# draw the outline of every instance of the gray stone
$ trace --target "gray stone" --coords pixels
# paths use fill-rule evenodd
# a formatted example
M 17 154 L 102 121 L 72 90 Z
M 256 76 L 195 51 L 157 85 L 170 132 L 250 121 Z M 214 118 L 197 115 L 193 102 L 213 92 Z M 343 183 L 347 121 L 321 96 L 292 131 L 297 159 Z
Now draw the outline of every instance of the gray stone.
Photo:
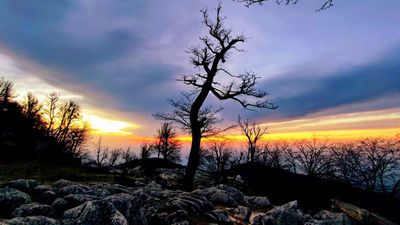
M 207 198 L 200 196 L 196 195 L 192 195 L 188 193 L 183 193 L 169 200 L 166 205 L 166 208 L 172 211 L 183 210 L 187 212 L 192 215 L 196 215 L 200 213 L 201 212 L 209 210 L 214 208 L 210 202 L 209 202 Z
M 226 210 L 222 210 L 219 209 L 215 210 L 214 210 L 208 213 L 206 213 L 206 215 L 211 222 L 221 223 L 226 224 L 231 224 L 233 222 L 230 217 L 227 211 Z
M 54 188 L 58 189 L 68 186 L 73 185 L 78 183 L 62 179 L 60 180 L 59 180 L 53 183 L 52 186 Z
M 8 182 L 8 186 L 12 188 L 14 188 L 18 190 L 26 193 L 31 195 L 33 192 L 34 188 L 40 185 L 40 183 L 35 180 L 31 180 L 19 179 L 17 180 L 15 180 Z
M 25 204 L 20 206 L 13 211 L 12 214 L 13 217 L 19 217 L 36 216 L 40 216 L 38 215 L 44 216 L 48 216 L 50 217 L 54 215 L 54 214 L 53 210 L 51 206 L 42 204 L 35 203 L 31 203 L 29 204 Z
M 321 225 L 350 225 L 352 224 L 350 218 L 344 213 L 336 213 L 330 212 L 326 210 L 323 210 L 314 216 L 314 220 L 315 219 L 319 220 L 315 222 Z
M 234 211 L 234 217 L 240 219 L 247 221 L 251 213 L 251 211 L 248 207 L 242 206 L 237 207 Z
M 43 216 L 30 216 L 28 217 L 20 217 L 14 218 L 10 220 L 5 221 L 4 224 L 11 225 L 27 225 L 25 224 L 34 225 L 60 225 L 62 224 L 58 221 L 54 219 Z
M 184 210 L 178 210 L 170 214 L 169 215 L 169 220 L 171 224 L 176 224 L 182 222 L 183 222 L 190 219 L 190 215 Z
M 11 188 L 5 187 L 7 188 L 0 188 L 0 217 L 3 217 L 8 218 L 14 210 L 16 208 L 24 204 L 32 203 L 31 202 L 31 197 L 27 194 L 18 190 Z
M 33 191 L 33 198 L 38 202 L 48 204 L 52 203 L 56 198 L 56 194 L 54 190 L 54 189 L 49 186 L 45 185 L 39 185 L 35 187 Z
M 268 198 L 267 197 L 253 196 L 245 196 L 244 199 L 245 205 L 251 207 L 259 208 L 260 209 L 269 209 L 274 206 L 270 203 Z
M 64 196 L 72 194 L 86 194 L 89 188 L 86 186 L 78 184 L 74 184 L 72 185 L 66 186 L 59 189 L 57 194 L 60 196 Z
M 123 214 L 116 209 L 110 201 L 104 200 L 98 200 L 94 201 L 90 201 L 64 212 L 63 221 L 65 225 L 71 225 L 75 224 L 80 225 L 94 224 L 105 225 L 107 224 L 112 225 L 128 225 L 127 221 Z
M 113 195 L 105 199 L 107 201 L 111 202 L 118 211 L 122 213 L 127 220 L 129 224 L 131 224 L 146 225 L 147 223 L 145 218 L 144 217 L 141 207 L 141 200 L 138 198 L 134 196 L 128 194 L 122 193 L 114 195 Z
M 300 210 L 298 210 L 297 205 L 297 201 L 293 201 L 277 207 L 260 216 L 259 214 L 251 219 L 252 224 L 262 224 L 283 225 L 298 224 L 302 223 L 304 217 Z

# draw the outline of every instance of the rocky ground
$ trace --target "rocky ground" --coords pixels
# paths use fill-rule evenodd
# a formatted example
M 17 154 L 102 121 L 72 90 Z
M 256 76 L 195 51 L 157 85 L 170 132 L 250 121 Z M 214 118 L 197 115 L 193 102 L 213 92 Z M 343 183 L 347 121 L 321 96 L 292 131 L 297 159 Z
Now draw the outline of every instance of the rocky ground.
M 119 224 L 308 224 L 352 224 L 352 220 L 345 213 L 335 213 L 323 210 L 315 215 L 309 215 L 302 212 L 297 206 L 297 202 L 293 201 L 280 206 L 272 206 L 267 197 L 253 196 L 246 196 L 236 188 L 222 184 L 208 188 L 198 189 L 191 192 L 165 189 L 154 181 L 146 185 L 140 182 L 136 183 L 135 187 L 128 187 L 117 184 L 94 183 L 90 184 L 81 184 L 65 180 L 60 180 L 50 185 L 44 185 L 34 180 L 25 180 L 21 179 L 1 184 L 0 195 L 0 207 L 1 219 L 0 224 Z

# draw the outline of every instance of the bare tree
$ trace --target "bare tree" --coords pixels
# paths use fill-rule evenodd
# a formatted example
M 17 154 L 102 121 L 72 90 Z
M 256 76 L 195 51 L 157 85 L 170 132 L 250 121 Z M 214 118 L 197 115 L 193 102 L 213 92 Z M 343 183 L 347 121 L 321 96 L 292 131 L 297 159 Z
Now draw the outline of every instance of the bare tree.
M 225 141 L 211 141 L 207 146 L 204 153 L 203 158 L 203 165 L 208 171 L 215 172 L 219 175 L 225 170 L 229 167 L 229 164 L 231 160 L 232 154 L 229 149 L 226 145 Z
M 399 192 L 400 168 L 400 145 L 398 140 L 393 140 L 378 138 L 373 139 L 366 139 L 361 141 L 357 144 L 343 144 L 332 148 L 332 156 L 334 160 L 337 172 L 336 173 L 337 176 L 344 181 L 356 186 L 363 188 L 370 191 L 378 191 L 392 193 L 394 194 Z
M 213 94 L 218 100 L 226 100 L 230 99 L 235 101 L 242 105 L 245 109 L 250 108 L 260 108 L 275 109 L 276 106 L 264 98 L 268 93 L 256 90 L 255 85 L 258 77 L 253 73 L 248 72 L 244 74 L 234 75 L 221 65 L 226 62 L 231 51 L 235 50 L 239 50 L 237 44 L 245 42 L 245 37 L 242 35 L 233 35 L 231 30 L 224 27 L 225 17 L 221 16 L 221 5 L 217 6 L 216 21 L 210 19 L 207 10 L 202 10 L 203 22 L 208 30 L 208 36 L 200 37 L 201 45 L 192 47 L 188 51 L 190 55 L 190 61 L 194 67 L 199 69 L 198 73 L 187 75 L 183 77 L 182 81 L 187 85 L 194 87 L 194 92 L 195 97 L 188 103 L 172 102 L 173 108 L 178 108 L 180 112 L 184 112 L 184 114 L 175 115 L 171 118 L 163 118 L 176 122 L 185 124 L 190 130 L 192 138 L 191 149 L 183 185 L 188 189 L 192 189 L 195 173 L 199 165 L 201 140 L 203 136 L 202 130 L 205 126 L 205 119 L 201 117 L 204 103 L 208 95 Z M 225 75 L 234 80 L 229 83 L 223 84 L 216 81 L 216 77 L 220 77 Z M 251 102 L 248 97 L 254 97 L 257 101 Z M 234 81 L 239 79 L 239 82 Z
M 164 160 L 174 162 L 180 161 L 180 157 L 181 145 L 178 140 L 175 139 L 177 135 L 176 131 L 174 129 L 173 125 L 170 123 L 165 122 L 161 126 L 161 127 L 157 132 L 157 141 L 153 146 L 156 151 L 157 151 L 158 155 L 158 157 L 162 156 Z
M 142 144 L 140 147 L 140 158 L 142 159 L 146 159 L 150 158 L 150 157 L 153 153 L 153 147 L 149 144 Z
M 81 118 L 81 114 L 79 105 L 72 101 L 71 101 L 64 103 L 60 108 L 58 112 L 58 126 L 55 130 L 54 137 L 61 143 L 65 143 L 71 128 L 80 126 L 75 122 L 80 122 Z
M 247 162 L 253 162 L 257 159 L 259 152 L 259 146 L 257 146 L 257 143 L 262 136 L 267 133 L 267 128 L 262 128 L 258 125 L 256 125 L 255 121 L 252 121 L 248 119 L 244 120 L 243 121 L 239 115 L 238 120 L 238 124 L 240 128 L 242 133 L 246 136 L 247 140 L 248 147 Z
M 131 147 L 129 147 L 124 151 L 122 153 L 122 158 L 124 161 L 124 163 L 127 163 L 131 161 L 132 160 L 137 159 L 137 155 L 133 152 L 131 151 Z
M 110 151 L 110 155 L 108 161 L 108 166 L 112 167 L 113 166 L 118 162 L 122 155 L 122 149 L 120 148 L 116 148 Z
M 287 169 L 289 165 L 288 164 L 286 160 L 285 153 L 291 147 L 285 143 L 273 143 L 275 144 L 266 143 L 261 153 L 261 156 L 259 160 L 261 160 L 262 164 L 266 165 L 270 167 L 282 169 Z
M 333 174 L 334 170 L 332 159 L 330 156 L 329 146 L 327 144 L 327 140 L 319 143 L 315 135 L 311 141 L 300 141 L 296 146 L 296 153 L 295 151 L 298 167 L 302 173 L 311 176 L 329 176 Z
M 47 134 L 48 136 L 52 135 L 51 132 L 53 131 L 53 127 L 55 122 L 56 112 L 57 107 L 57 103 L 59 99 L 59 95 L 57 93 L 53 92 L 47 96 L 47 104 L 46 113 L 48 117 L 49 122 L 48 120 Z
M 13 86 L 13 82 L 8 80 L 6 80 L 2 77 L 0 77 L 0 107 L 2 110 L 6 108 L 11 98 L 15 97 L 14 92 Z
M 42 105 L 40 104 L 38 99 L 30 92 L 29 92 L 25 98 L 25 101 L 22 106 L 23 106 L 23 111 L 24 117 L 28 119 L 31 123 L 32 121 L 32 127 L 34 128 L 38 128 L 43 124 L 41 120 L 41 116 Z
M 250 6 L 255 4 L 262 5 L 269 0 L 233 0 L 239 2 L 244 3 L 246 7 L 250 7 Z M 335 1 L 333 0 L 324 0 L 324 1 L 322 5 L 317 11 L 319 11 L 330 8 L 330 7 L 334 6 L 333 2 Z M 275 2 L 279 5 L 283 3 L 287 5 L 293 4 L 292 5 L 298 4 L 297 3 L 301 0 L 275 0 Z
M 97 144 L 96 147 L 96 157 L 95 162 L 98 167 L 102 167 L 105 165 L 107 158 L 108 160 L 109 155 L 109 151 L 108 147 L 103 147 L 102 144 L 102 140 L 100 136 Z

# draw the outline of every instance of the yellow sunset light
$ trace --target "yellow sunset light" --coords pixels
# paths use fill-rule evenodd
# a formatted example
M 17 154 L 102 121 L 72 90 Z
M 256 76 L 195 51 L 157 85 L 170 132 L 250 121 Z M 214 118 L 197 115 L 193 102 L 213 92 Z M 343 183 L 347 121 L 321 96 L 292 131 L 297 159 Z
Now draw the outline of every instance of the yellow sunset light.
M 87 118 L 93 130 L 92 133 L 97 134 L 103 134 L 124 135 L 129 135 L 133 133 L 129 131 L 126 131 L 127 128 L 132 128 L 133 124 L 121 121 L 104 119 L 93 115 L 88 115 Z

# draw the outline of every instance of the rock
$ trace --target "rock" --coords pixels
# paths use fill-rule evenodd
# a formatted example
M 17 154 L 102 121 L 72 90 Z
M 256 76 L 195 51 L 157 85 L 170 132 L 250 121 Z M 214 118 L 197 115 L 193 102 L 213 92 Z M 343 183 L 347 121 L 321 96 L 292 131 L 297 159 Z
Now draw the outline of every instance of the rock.
M 190 225 L 190 223 L 189 222 L 185 220 L 185 221 L 178 222 L 174 223 L 171 224 L 173 225 Z
M 349 217 L 344 213 L 333 213 L 326 210 L 323 210 L 314 216 L 314 220 L 315 219 L 319 220 L 314 222 L 323 225 L 351 225 L 352 223 Z
M 66 210 L 75 207 L 69 205 L 68 201 L 63 198 L 57 198 L 51 205 L 51 206 L 54 210 L 57 217 L 60 217 Z
M 169 221 L 168 214 L 166 213 L 161 213 L 155 212 L 146 218 L 148 223 L 148 225 L 169 225 Z
M 54 189 L 49 186 L 45 185 L 39 185 L 35 187 L 33 191 L 33 198 L 38 202 L 48 204 L 52 203 L 56 198 L 56 194 L 54 191 Z
M 134 224 L 143 225 L 147 224 L 146 220 L 144 217 L 141 207 L 141 200 L 138 198 L 134 196 L 128 194 L 122 193 L 114 195 L 113 195 L 105 199 L 106 200 L 112 203 L 117 210 L 122 213 L 127 220 L 129 224 Z
M 246 182 L 242 179 L 241 175 L 238 174 L 235 178 L 234 182 L 238 185 L 244 185 L 245 183 Z
M 172 224 L 178 224 L 185 221 L 190 220 L 190 217 L 188 213 L 184 210 L 178 210 L 170 214 L 169 215 L 169 222 Z
M 95 196 L 84 194 L 71 194 L 63 197 L 68 203 L 68 204 L 72 206 L 71 208 L 82 204 L 86 202 L 96 200 L 97 200 L 101 199 Z
M 79 225 L 94 224 L 99 224 L 122 225 L 128 225 L 126 218 L 122 214 L 122 213 L 117 210 L 110 201 L 104 200 L 96 200 L 94 201 L 90 201 L 83 204 L 77 207 L 71 209 L 65 212 L 63 218 L 64 218 L 63 223 L 66 225 L 71 225 L 75 224 Z
M 169 200 L 166 205 L 166 208 L 171 211 L 183 210 L 187 212 L 191 215 L 196 215 L 200 213 L 201 212 L 209 210 L 214 208 L 210 202 L 209 202 L 207 198 L 196 195 L 192 195 L 187 193 L 183 193 Z
M 245 205 L 251 207 L 259 208 L 260 209 L 269 209 L 274 206 L 270 203 L 268 198 L 267 197 L 253 196 L 245 196 L 244 199 Z
M 302 223 L 304 217 L 302 213 L 297 209 L 297 201 L 293 201 L 280 206 L 276 207 L 261 216 L 259 215 L 253 217 L 251 225 L 252 224 L 264 224 L 283 225 L 298 224 Z
M 243 193 L 238 190 L 235 188 L 226 185 L 222 185 L 222 184 L 217 186 L 200 190 L 196 190 L 191 193 L 193 193 L 200 196 L 204 196 L 211 202 L 215 205 L 221 205 L 229 207 L 235 207 L 235 208 L 239 206 L 239 204 L 243 202 L 244 197 Z
M 64 196 L 72 194 L 85 194 L 89 188 L 86 186 L 78 184 L 74 184 L 72 185 L 66 186 L 59 189 L 57 194 L 60 196 Z
M 31 180 L 19 179 L 17 180 L 15 180 L 8 182 L 8 186 L 12 188 L 14 188 L 18 190 L 26 193 L 31 195 L 33 192 L 34 188 L 40 185 L 40 183 L 35 180 Z
M 162 187 L 161 185 L 156 183 L 155 181 L 152 181 L 146 185 L 145 188 L 145 189 L 155 191 L 162 191 Z
M 241 206 L 237 207 L 234 211 L 234 217 L 240 219 L 247 221 L 247 220 L 249 217 L 251 213 L 250 209 L 247 207 L 244 206 Z
M 215 210 L 214 210 L 208 213 L 206 213 L 206 215 L 211 222 L 221 223 L 226 224 L 231 224 L 233 222 L 230 217 L 227 211 L 226 210 L 222 210 L 219 209 Z
M 25 224 L 34 225 L 61 225 L 61 223 L 54 219 L 43 216 L 30 216 L 28 217 L 20 217 L 14 218 L 10 220 L 5 221 L 4 225 L 5 224 L 10 225 L 27 225 Z
M 95 196 L 99 198 L 105 198 L 112 195 L 111 194 L 108 190 L 105 189 L 101 186 L 100 186 L 95 185 L 88 188 L 90 189 L 84 192 L 87 195 Z
M 60 180 L 59 180 L 53 183 L 52 186 L 54 188 L 58 189 L 68 186 L 72 185 L 77 184 L 77 183 L 70 181 L 62 179 Z
M 256 212 L 252 212 L 249 219 L 250 224 L 262 224 L 262 219 L 264 215 L 264 213 Z
M 54 215 L 54 214 L 53 210 L 51 206 L 42 204 L 35 203 L 31 203 L 29 204 L 25 204 L 20 206 L 13 211 L 12 214 L 13 217 L 19 217 L 36 216 L 40 216 L 38 215 L 44 216 L 48 216 L 50 217 Z
M 27 194 L 13 188 L 5 187 L 7 188 L 0 188 L 0 217 L 8 218 L 15 209 L 21 205 L 31 203 L 31 197 Z

